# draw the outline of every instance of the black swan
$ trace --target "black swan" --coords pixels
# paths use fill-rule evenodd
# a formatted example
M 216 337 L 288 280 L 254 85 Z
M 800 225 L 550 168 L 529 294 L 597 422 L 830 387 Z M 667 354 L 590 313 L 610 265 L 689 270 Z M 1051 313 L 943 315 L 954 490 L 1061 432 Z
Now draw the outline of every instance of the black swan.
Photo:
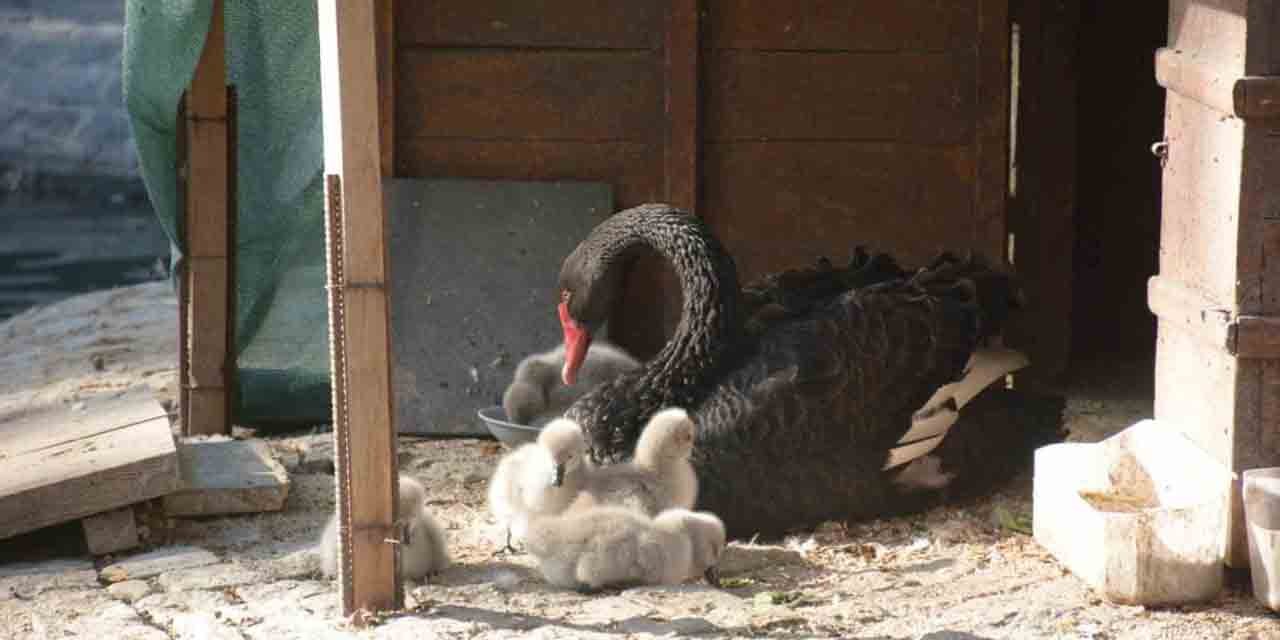
M 735 263 L 701 219 L 665 205 L 647 204 L 617 213 L 602 223 L 565 259 L 559 281 L 559 312 L 567 354 L 563 377 L 570 384 L 593 336 L 614 307 L 627 264 L 644 250 L 656 251 L 673 265 L 683 291 L 682 316 L 669 341 L 649 363 L 592 389 L 565 413 L 583 428 L 594 463 L 618 462 L 629 456 L 647 419 L 662 408 L 683 407 L 693 416 L 698 430 L 692 460 L 700 481 L 697 508 L 716 512 L 732 537 L 774 536 L 829 520 L 875 517 L 917 510 L 944 498 L 977 494 L 1005 481 L 1030 463 L 1034 448 L 1061 439 L 1063 399 L 1030 395 L 992 383 L 1026 363 L 1015 351 L 993 349 L 1003 321 L 1021 298 L 1011 278 L 975 257 L 960 258 L 946 254 L 918 272 L 904 272 L 887 256 L 857 252 L 846 269 L 822 260 L 817 267 L 781 273 L 740 292 Z

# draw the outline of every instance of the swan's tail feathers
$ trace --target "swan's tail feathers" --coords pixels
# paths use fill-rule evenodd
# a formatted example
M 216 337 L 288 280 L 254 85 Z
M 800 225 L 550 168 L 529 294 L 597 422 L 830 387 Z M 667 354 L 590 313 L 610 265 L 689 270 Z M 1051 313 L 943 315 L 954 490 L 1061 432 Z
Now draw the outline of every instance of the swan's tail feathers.
M 888 253 L 869 253 L 864 247 L 855 247 L 847 266 L 837 268 L 827 257 L 819 258 L 815 265 L 770 274 L 742 288 L 740 310 L 748 335 L 757 335 L 786 320 L 801 316 L 836 299 L 839 295 L 851 290 L 902 278 L 908 275 Z
M 974 496 L 998 488 L 1032 465 L 1034 451 L 1039 447 L 1061 441 L 1066 435 L 1063 419 L 1065 398 L 993 385 L 975 397 L 959 414 L 958 418 L 945 437 L 932 453 L 941 460 L 940 473 L 953 474 L 955 479 L 947 487 L 948 497 Z
M 979 312 L 977 329 L 981 338 L 986 339 L 1000 334 L 1006 319 L 1012 311 L 1025 306 L 1025 297 L 1014 277 L 1003 269 L 993 268 L 979 253 L 960 256 L 944 252 L 930 264 L 916 272 L 911 279 L 913 285 L 933 296 L 959 297 L 977 305 Z

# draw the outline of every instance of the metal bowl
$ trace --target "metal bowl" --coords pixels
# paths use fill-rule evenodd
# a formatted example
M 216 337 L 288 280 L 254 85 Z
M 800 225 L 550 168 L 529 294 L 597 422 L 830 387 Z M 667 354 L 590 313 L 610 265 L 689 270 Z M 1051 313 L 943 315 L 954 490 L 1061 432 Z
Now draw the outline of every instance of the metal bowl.
M 492 435 L 504 444 L 513 448 L 522 444 L 535 441 L 541 429 L 537 427 L 517 424 L 507 421 L 505 411 L 502 406 L 492 406 L 478 410 L 477 414 Z

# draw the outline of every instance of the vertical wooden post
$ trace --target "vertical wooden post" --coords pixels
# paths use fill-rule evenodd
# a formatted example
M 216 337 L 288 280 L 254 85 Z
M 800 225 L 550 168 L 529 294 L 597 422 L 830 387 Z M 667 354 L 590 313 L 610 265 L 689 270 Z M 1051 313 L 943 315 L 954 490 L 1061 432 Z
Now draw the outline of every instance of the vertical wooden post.
M 1005 247 L 1007 240 L 1005 217 L 1008 191 L 1009 71 L 1009 47 L 1010 39 L 1009 0 L 978 0 L 979 40 L 975 95 L 975 103 L 981 106 L 976 132 L 976 150 L 977 164 L 974 185 L 977 211 L 973 242 L 975 246 L 990 246 Z
M 701 184 L 699 98 L 700 0 L 669 0 L 666 17 L 664 43 L 666 140 L 664 156 L 665 181 L 664 196 L 669 204 L 694 212 L 698 210 Z
M 185 257 L 183 315 L 186 337 L 181 396 L 184 434 L 225 434 L 230 432 L 230 386 L 234 368 L 230 327 L 233 321 L 231 267 L 233 239 L 231 232 L 231 151 L 228 120 L 229 93 L 226 84 L 223 0 L 214 0 L 209 30 L 185 102 L 185 148 L 187 166 L 184 205 Z
M 318 0 L 326 186 L 326 220 L 338 510 L 340 541 L 339 583 L 345 613 L 399 608 L 402 599 L 397 564 L 394 524 L 397 477 L 392 403 L 386 226 L 382 194 L 382 167 L 376 34 L 378 23 L 374 0 Z
M 1018 374 L 1018 384 L 1045 382 L 1058 375 L 1066 368 L 1070 346 L 1076 162 L 1076 78 L 1077 38 L 1080 10 L 1079 0 L 1046 3 L 1039 0 L 1021 0 L 1014 4 L 1014 17 L 1020 28 L 1019 97 L 1013 107 L 1018 113 L 1016 148 L 1017 193 L 1012 195 L 1009 214 L 1009 230 L 1015 237 L 1013 261 L 1019 278 L 1028 291 L 1037 292 L 1034 303 L 1017 314 L 1005 334 L 1010 343 L 1030 355 L 1032 370 Z
M 395 51 L 396 47 L 395 28 L 396 0 L 375 0 L 375 10 L 377 18 L 377 64 L 380 138 L 381 152 L 381 166 L 383 178 L 395 176 Z

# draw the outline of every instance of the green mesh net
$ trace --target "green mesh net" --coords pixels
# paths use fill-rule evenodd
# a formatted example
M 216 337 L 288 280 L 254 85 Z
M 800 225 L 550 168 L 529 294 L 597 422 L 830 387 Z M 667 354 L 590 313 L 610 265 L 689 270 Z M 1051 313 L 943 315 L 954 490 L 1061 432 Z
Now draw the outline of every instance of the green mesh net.
M 322 191 L 322 143 L 316 3 L 310 0 L 226 0 L 228 82 L 235 86 L 238 104 L 236 247 L 236 401 L 233 415 L 237 423 L 263 427 L 308 424 L 330 420 L 329 374 Z M 180 263 L 183 250 L 179 232 L 182 216 L 177 194 L 176 155 L 177 113 L 181 95 L 189 84 L 208 29 L 212 0 L 127 0 L 123 65 L 125 99 L 138 149 L 142 174 L 155 212 L 174 246 L 175 262 Z

